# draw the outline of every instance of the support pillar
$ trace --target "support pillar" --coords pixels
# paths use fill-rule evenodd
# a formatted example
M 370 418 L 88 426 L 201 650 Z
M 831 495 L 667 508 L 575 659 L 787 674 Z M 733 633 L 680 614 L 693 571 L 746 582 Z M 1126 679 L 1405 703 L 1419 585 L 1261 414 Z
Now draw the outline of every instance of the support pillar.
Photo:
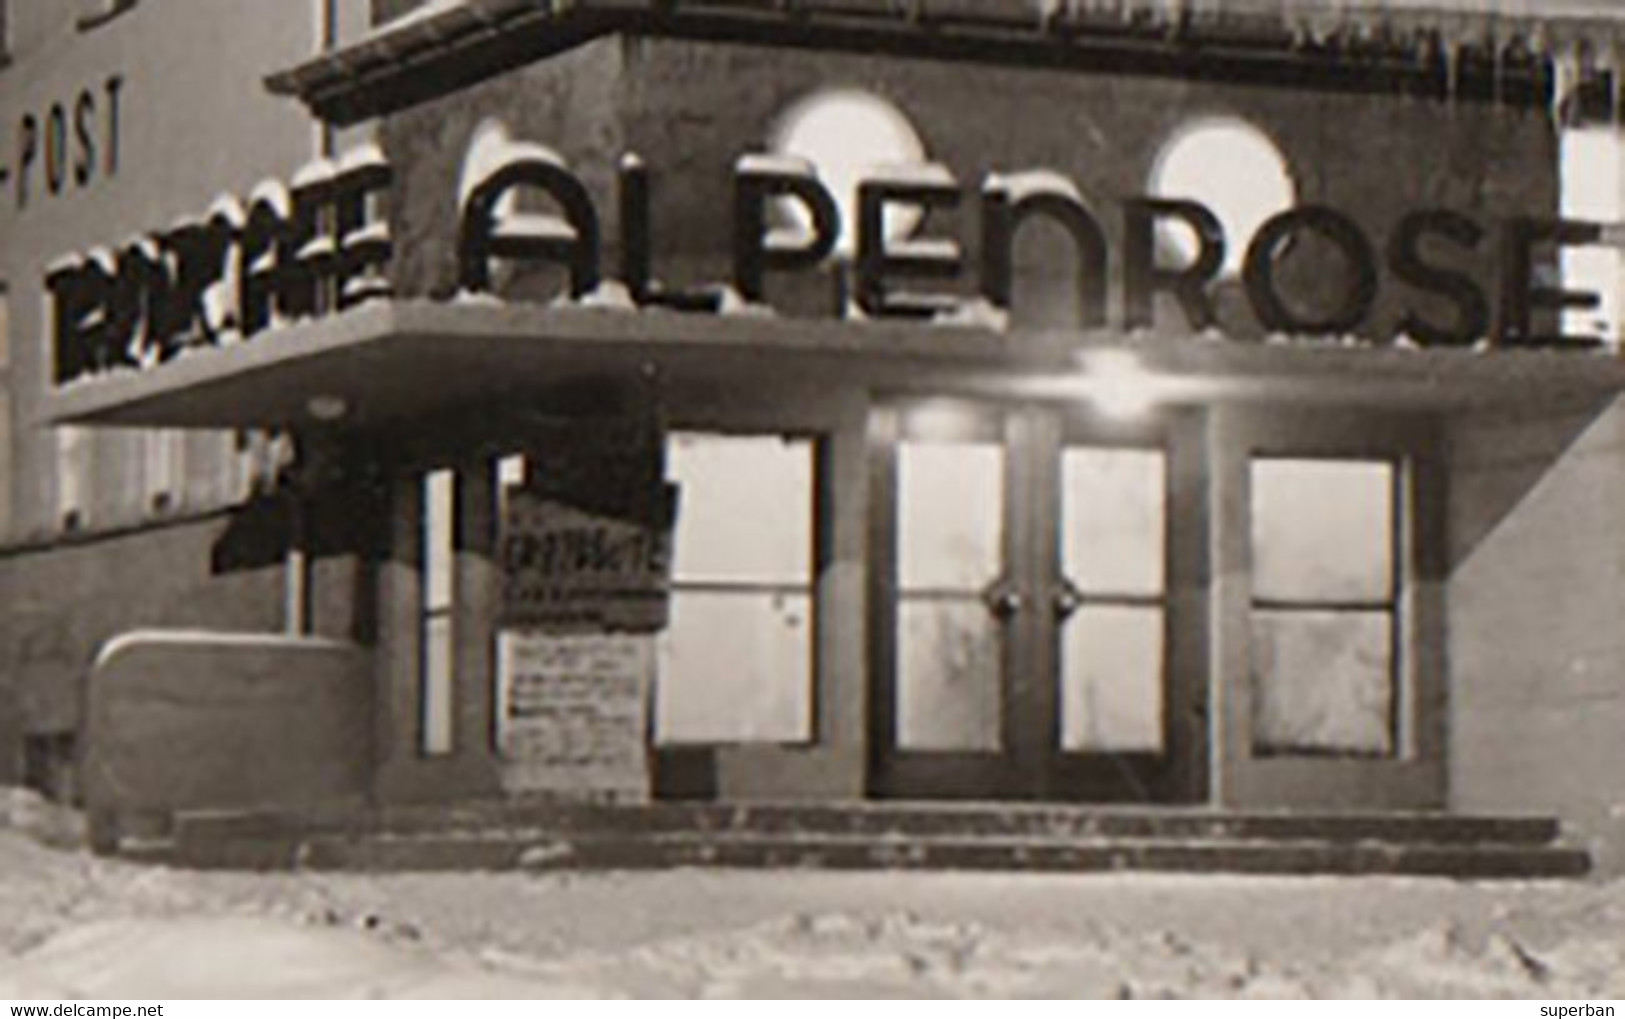
M 431 757 L 421 751 L 424 720 L 423 651 L 423 473 L 410 471 L 390 481 L 388 551 L 378 571 L 379 631 L 376 680 L 375 797 L 382 802 L 437 802 L 489 796 L 497 787 L 492 738 L 492 632 L 495 596 L 492 513 L 494 491 L 489 464 L 476 468 L 464 464 L 458 476 L 452 624 L 454 691 L 452 752 Z
M 495 464 L 489 457 L 466 461 L 458 466 L 457 479 L 452 630 L 454 645 L 454 757 L 461 780 L 472 791 L 495 793 L 499 785 L 496 746 L 496 704 L 494 695 L 496 619 L 500 597 L 500 567 L 497 561 L 496 482 Z

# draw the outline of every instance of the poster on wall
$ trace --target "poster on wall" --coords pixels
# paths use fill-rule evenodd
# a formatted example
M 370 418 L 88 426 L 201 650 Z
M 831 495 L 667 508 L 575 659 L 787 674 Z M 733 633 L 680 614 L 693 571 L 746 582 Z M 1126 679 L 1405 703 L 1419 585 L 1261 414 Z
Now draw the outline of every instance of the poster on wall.
M 648 695 L 654 658 L 652 637 L 633 634 L 551 634 L 536 630 L 504 631 L 499 642 L 499 670 L 504 708 L 498 742 L 505 764 L 503 782 L 508 793 L 549 794 L 621 803 L 644 802 L 650 797 L 646 760 Z
M 674 493 L 655 478 L 632 477 L 623 449 L 597 458 L 602 469 L 579 477 L 560 476 L 577 460 L 550 456 L 551 478 L 511 487 L 505 493 L 499 550 L 503 571 L 502 623 L 498 657 L 504 785 L 509 792 L 637 803 L 648 800 L 648 704 L 654 679 L 656 634 L 667 623 Z
M 503 521 L 501 548 L 504 581 L 503 618 L 505 627 L 554 631 L 587 630 L 653 633 L 666 625 L 671 547 L 668 509 L 662 506 L 657 514 L 618 515 L 581 508 L 529 489 L 511 490 Z

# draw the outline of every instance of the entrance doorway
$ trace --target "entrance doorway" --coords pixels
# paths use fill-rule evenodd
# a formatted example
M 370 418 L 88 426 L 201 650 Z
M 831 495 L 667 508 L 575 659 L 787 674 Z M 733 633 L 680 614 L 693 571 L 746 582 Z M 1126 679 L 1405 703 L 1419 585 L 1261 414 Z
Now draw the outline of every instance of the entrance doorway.
M 1206 750 L 1202 669 L 1191 658 L 1203 642 L 1172 639 L 1190 624 L 1179 581 L 1195 567 L 1183 541 L 1172 539 L 1199 509 L 1182 493 L 1180 431 L 1167 424 L 1130 428 L 1054 409 L 936 402 L 891 406 L 877 412 L 873 428 L 874 585 L 871 791 L 878 796 L 1072 800 L 1087 802 L 1177 802 L 1204 798 Z

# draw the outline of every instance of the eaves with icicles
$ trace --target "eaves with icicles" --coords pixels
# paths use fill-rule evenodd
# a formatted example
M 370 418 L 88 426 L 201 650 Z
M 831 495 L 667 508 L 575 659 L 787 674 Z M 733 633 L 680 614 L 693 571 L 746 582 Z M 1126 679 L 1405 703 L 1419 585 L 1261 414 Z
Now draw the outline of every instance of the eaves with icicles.
M 605 35 L 624 34 L 836 49 L 1110 73 L 1165 75 L 1321 89 L 1397 93 L 1454 102 L 1488 102 L 1549 110 L 1563 120 L 1618 120 L 1625 84 L 1625 0 L 433 0 L 385 24 L 360 41 L 268 78 L 272 91 L 299 97 L 319 115 L 338 124 L 351 123 L 425 101 Z

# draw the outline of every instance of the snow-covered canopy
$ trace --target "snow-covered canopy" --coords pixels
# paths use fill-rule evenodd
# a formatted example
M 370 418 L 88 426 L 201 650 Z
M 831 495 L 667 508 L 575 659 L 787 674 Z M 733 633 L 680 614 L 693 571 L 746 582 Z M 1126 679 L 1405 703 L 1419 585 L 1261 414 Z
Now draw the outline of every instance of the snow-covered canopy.
M 1005 11 L 1018 16 L 1024 10 L 1037 21 L 1114 19 L 1190 24 L 1235 21 L 1272 21 L 1312 38 L 1341 34 L 1401 36 L 1412 33 L 1459 35 L 1462 42 L 1480 43 L 1487 37 L 1523 38 L 1535 45 L 1548 38 L 1579 40 L 1600 28 L 1609 33 L 1625 26 L 1625 0 L 998 0 Z M 517 8 L 541 8 L 549 5 L 538 0 L 425 0 L 406 14 L 379 25 L 376 33 L 387 34 L 410 29 L 433 19 L 490 21 L 491 16 Z M 919 21 L 951 20 L 968 5 L 958 0 L 850 0 L 835 5 L 813 0 L 787 0 L 782 6 L 816 19 L 822 7 L 850 15 L 869 7 Z M 707 0 L 707 8 L 730 6 Z M 668 5 L 680 9 L 682 0 Z M 754 6 L 744 0 L 738 6 Z

